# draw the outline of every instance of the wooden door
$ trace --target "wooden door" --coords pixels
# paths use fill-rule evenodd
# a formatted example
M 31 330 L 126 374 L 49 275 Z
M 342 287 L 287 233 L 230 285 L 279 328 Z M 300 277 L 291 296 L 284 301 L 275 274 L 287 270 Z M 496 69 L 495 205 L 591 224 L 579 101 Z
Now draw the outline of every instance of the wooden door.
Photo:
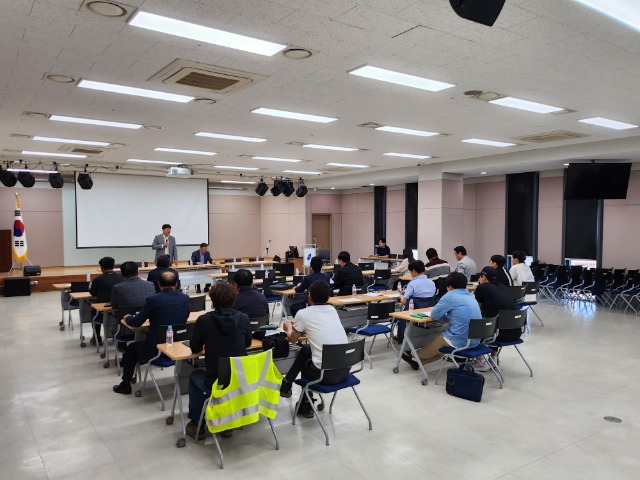
M 324 250 L 329 250 L 331 253 L 331 215 L 319 214 L 312 214 L 312 242 L 316 244 L 317 251 Z

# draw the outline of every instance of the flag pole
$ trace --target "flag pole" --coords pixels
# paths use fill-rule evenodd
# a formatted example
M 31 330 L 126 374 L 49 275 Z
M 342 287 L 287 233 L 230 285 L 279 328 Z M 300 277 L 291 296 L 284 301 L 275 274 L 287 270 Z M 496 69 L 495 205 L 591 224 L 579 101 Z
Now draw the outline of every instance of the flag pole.
M 14 213 L 14 219 L 12 243 L 12 250 L 14 261 L 12 266 L 8 274 L 11 275 L 11 273 L 16 266 L 21 270 L 25 259 L 31 266 L 32 264 L 28 257 L 28 253 L 26 233 L 21 210 L 21 203 L 18 192 L 15 192 L 16 200 L 16 207 Z

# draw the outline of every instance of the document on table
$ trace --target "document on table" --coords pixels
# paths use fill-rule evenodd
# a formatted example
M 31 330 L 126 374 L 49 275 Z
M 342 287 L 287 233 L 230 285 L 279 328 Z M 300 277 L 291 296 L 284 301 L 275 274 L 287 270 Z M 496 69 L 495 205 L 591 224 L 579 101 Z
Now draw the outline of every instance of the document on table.
M 339 299 L 339 302 L 344 303 L 353 303 L 359 302 L 363 301 L 357 298 L 346 298 L 344 299 Z
M 398 293 L 393 293 L 389 294 L 385 294 L 382 296 L 389 298 L 396 298 L 400 297 L 400 294 Z
M 364 296 L 371 297 L 377 297 L 380 295 L 376 293 L 367 293 L 365 294 L 364 295 Z

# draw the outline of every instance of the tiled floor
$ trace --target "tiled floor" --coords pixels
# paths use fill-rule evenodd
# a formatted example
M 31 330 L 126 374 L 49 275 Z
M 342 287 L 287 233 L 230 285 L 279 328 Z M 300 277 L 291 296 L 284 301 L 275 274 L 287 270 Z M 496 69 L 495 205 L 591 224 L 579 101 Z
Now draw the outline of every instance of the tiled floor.
M 419 373 L 402 364 L 399 375 L 392 374 L 393 358 L 381 341 L 374 347 L 374 369 L 362 371 L 359 391 L 374 421 L 372 432 L 351 393 L 339 393 L 333 414 L 321 413 L 330 433 L 331 446 L 327 447 L 316 420 L 301 418 L 294 427 L 291 423 L 292 399 L 281 399 L 279 414 L 275 422 L 282 448 L 277 452 L 266 421 L 237 432 L 232 439 L 221 439 L 227 467 L 219 471 L 215 447 L 187 443 L 186 449 L 175 448 L 180 423 L 167 426 L 154 391 L 142 398 L 114 394 L 110 387 L 119 381 L 114 367 L 105 370 L 93 347 L 79 348 L 78 330 L 59 332 L 59 294 L 53 292 L 15 298 L 0 298 L 0 321 L 2 340 L 0 351 L 0 479 L 146 479 L 207 478 L 312 479 L 407 478 L 450 479 L 455 478 L 527 480 L 532 479 L 640 479 L 640 422 L 638 369 L 640 334 L 640 318 L 589 306 L 568 307 L 543 304 L 536 308 L 545 321 L 544 329 L 535 321 L 522 349 L 533 368 L 535 377 L 531 379 L 515 351 L 505 351 L 501 357 L 506 384 L 500 391 L 494 377 L 488 372 L 482 402 L 478 404 L 447 396 L 443 384 L 421 386 Z M 171 371 L 160 373 L 170 399 Z M 622 418 L 623 424 L 611 424 L 603 420 L 608 414 Z

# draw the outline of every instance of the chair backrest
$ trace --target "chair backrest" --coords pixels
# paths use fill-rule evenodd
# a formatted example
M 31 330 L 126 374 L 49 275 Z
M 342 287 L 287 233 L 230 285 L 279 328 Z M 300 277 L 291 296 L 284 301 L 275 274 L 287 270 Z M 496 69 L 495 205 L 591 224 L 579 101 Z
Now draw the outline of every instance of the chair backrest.
M 374 262 L 359 262 L 358 265 L 361 269 L 362 270 L 374 270 L 375 264 Z
M 204 311 L 205 309 L 206 295 L 200 295 L 196 296 L 193 296 L 189 297 L 189 300 L 190 312 Z
M 470 276 L 470 282 L 476 282 L 478 281 L 480 276 L 479 274 L 475 274 Z
M 514 329 L 521 328 L 526 325 L 527 319 L 527 315 L 526 310 L 500 310 L 497 319 L 497 327 L 499 330 L 508 329 Z
M 236 272 L 234 271 L 228 271 L 227 276 L 227 282 L 229 283 L 233 283 Z
M 398 254 L 389 254 L 388 258 L 391 259 L 398 259 Z
M 345 368 L 350 368 L 356 364 L 364 361 L 364 349 L 365 339 L 360 340 L 352 343 L 329 345 L 325 344 L 322 348 L 322 370 L 340 369 Z
M 585 269 L 583 272 L 582 278 L 583 286 L 585 287 L 590 286 L 593 282 L 594 270 L 590 269 Z
M 237 259 L 231 258 L 225 258 L 224 261 L 224 263 L 233 263 L 237 261 Z
M 469 325 L 469 329 L 468 338 L 472 338 L 481 339 L 489 338 L 493 336 L 495 332 L 497 324 L 497 317 L 490 317 L 492 318 L 475 319 L 471 319 Z
M 254 275 L 254 279 L 264 279 L 266 276 L 267 271 L 265 270 L 261 270 L 261 269 L 259 270 L 255 270 Z
M 295 267 L 294 263 L 280 263 L 275 267 L 277 272 L 278 273 L 282 276 L 290 276 L 294 275 Z
M 447 292 L 445 281 L 446 281 L 446 277 L 437 277 L 436 280 L 437 291 L 436 296 L 441 297 Z
M 387 321 L 391 320 L 389 314 L 395 311 L 395 304 L 394 300 L 389 302 L 368 303 L 367 319 L 372 320 L 371 324 L 372 323 L 378 323 Z
M 527 286 L 510 286 L 509 289 L 512 295 L 512 299 L 515 301 L 522 299 L 525 295 L 526 290 Z
M 570 279 L 573 284 L 580 283 L 580 282 L 584 267 L 580 266 L 574 266 L 570 267 Z
M 193 323 L 189 323 L 172 325 L 173 333 L 173 341 L 175 342 L 179 341 L 190 340 L 195 326 L 195 322 Z M 158 328 L 158 340 L 163 343 L 166 338 L 167 325 L 159 325 Z
M 268 325 L 270 321 L 271 316 L 269 314 L 259 317 L 254 317 L 250 318 L 250 323 L 252 332 L 254 332 L 258 330 L 261 326 Z
M 523 282 L 523 286 L 525 287 L 525 295 L 536 295 L 538 294 L 539 282 L 535 281 L 533 282 Z
M 426 308 L 435 306 L 436 302 L 436 298 L 434 297 L 412 297 L 412 298 L 414 302 L 414 308 L 418 309 L 421 308 Z M 408 309 L 409 302 L 407 302 L 406 306 L 405 304 L 406 309 Z
M 376 281 L 383 280 L 389 280 L 391 276 L 391 269 L 386 268 L 388 269 L 376 269 L 374 273 L 374 277 Z
M 78 282 L 70 282 L 70 292 L 88 292 L 89 290 L 89 282 L 85 281 L 80 281 Z
M 303 281 L 304 277 L 304 275 L 294 275 L 293 278 L 292 282 L 294 285 L 298 285 Z
M 96 303 L 107 303 L 111 301 L 111 294 L 110 292 L 108 293 L 100 293 L 96 295 Z
M 555 273 L 556 281 L 556 285 L 559 286 L 568 282 L 568 267 L 564 266 L 558 266 Z
M 142 304 L 141 306 L 133 307 L 119 307 L 114 313 L 118 320 L 119 321 L 126 315 L 133 315 L 140 311 L 143 307 Z

